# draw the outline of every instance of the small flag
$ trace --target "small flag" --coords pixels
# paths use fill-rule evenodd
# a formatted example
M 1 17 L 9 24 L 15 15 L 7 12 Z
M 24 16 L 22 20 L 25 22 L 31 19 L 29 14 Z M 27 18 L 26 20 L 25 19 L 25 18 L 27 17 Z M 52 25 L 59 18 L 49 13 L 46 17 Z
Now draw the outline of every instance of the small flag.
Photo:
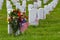
M 28 26 L 28 22 L 24 23 L 23 23 L 21 28 L 20 31 L 23 32 L 26 30 L 27 30 Z

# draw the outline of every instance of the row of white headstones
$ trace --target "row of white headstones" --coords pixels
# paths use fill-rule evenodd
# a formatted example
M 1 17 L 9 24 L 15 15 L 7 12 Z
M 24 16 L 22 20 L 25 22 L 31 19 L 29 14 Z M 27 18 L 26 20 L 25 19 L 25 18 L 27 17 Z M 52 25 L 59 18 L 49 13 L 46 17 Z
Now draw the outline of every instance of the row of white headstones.
M 38 20 L 39 21 L 41 19 L 46 19 L 46 14 L 49 14 L 50 11 L 54 11 L 53 10 L 56 6 L 58 2 L 58 0 L 53 0 L 50 4 L 46 5 L 44 5 L 44 8 L 41 7 L 42 3 L 43 2 L 39 0 L 36 2 L 33 3 L 35 4 L 30 4 L 28 5 L 29 17 L 29 22 L 28 20 L 30 26 L 31 25 L 35 25 L 35 26 L 39 24 Z M 22 4 L 21 6 L 19 1 L 20 1 L 20 0 L 15 0 L 11 0 L 16 7 L 16 9 L 20 9 L 21 12 L 26 12 L 26 0 L 22 0 L 24 1 L 21 0 L 22 2 Z M 9 0 L 6 0 L 6 4 L 7 12 L 7 16 L 9 19 L 9 14 L 13 9 L 11 4 Z M 8 23 L 8 33 L 9 35 L 12 31 L 12 29 Z M 46 1 L 44 1 L 44 4 L 48 2 Z
M 34 2 L 34 4 L 30 4 L 28 5 L 29 17 L 29 25 L 35 25 L 35 26 L 39 24 L 39 20 L 42 19 L 46 19 L 46 14 L 49 14 L 50 11 L 54 11 L 53 10 L 56 6 L 58 4 L 58 0 L 54 0 L 50 3 L 47 5 L 44 5 L 44 6 L 44 8 L 41 7 L 42 3 L 40 0 L 36 1 L 38 2 Z M 44 4 L 46 3 L 48 1 L 44 2 Z
M 21 6 L 19 1 L 21 0 L 11 0 L 16 7 L 16 9 L 20 9 L 21 12 L 26 12 L 26 1 L 24 1 L 26 0 L 22 1 L 22 5 Z M 6 0 L 6 5 L 8 15 L 12 10 L 13 10 L 11 2 L 8 0 Z
M 53 10 L 56 6 L 58 2 L 58 0 L 53 0 L 50 4 L 46 5 L 45 4 L 43 9 L 41 6 L 42 6 L 42 1 L 38 0 L 36 0 L 38 1 L 33 3 L 35 4 L 30 4 L 28 5 L 29 17 L 29 24 L 32 25 L 37 25 L 38 24 L 38 20 L 41 19 L 46 19 L 46 13 L 47 15 L 50 11 L 54 11 Z M 26 0 L 24 0 L 22 1 L 22 5 L 21 6 L 19 0 L 11 0 L 16 7 L 16 9 L 20 9 L 21 12 L 25 12 L 26 10 Z M 6 4 L 7 10 L 8 15 L 13 9 L 11 4 L 9 0 L 6 0 L 6 2 L 7 6 Z M 44 4 L 48 2 L 47 0 L 44 0 Z
M 2 10 L 2 7 L 4 0 L 0 0 L 0 10 Z

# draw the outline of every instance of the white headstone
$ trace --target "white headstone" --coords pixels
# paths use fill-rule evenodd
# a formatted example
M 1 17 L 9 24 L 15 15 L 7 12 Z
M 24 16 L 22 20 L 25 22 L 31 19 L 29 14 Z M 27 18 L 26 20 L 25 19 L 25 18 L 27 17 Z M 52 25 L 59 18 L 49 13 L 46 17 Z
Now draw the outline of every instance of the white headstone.
M 46 6 L 45 4 L 44 9 L 45 14 L 49 14 L 49 8 L 47 4 Z
M 25 12 L 26 11 L 24 7 L 20 6 L 20 10 L 21 12 Z
M 25 7 L 26 7 L 26 1 L 22 1 L 22 6 Z
M 44 9 L 43 8 L 39 8 L 38 13 L 38 19 L 44 19 Z
M 18 3 L 16 3 L 16 9 L 20 9 L 20 4 Z
M 12 34 L 13 32 L 13 31 L 10 24 L 8 24 L 8 34 Z
M 33 7 L 32 3 L 31 5 L 30 3 L 28 6 L 28 11 L 32 9 Z
M 37 3 L 39 8 L 40 7 L 42 6 L 42 1 L 38 1 Z
M 33 8 L 33 10 L 32 8 L 29 12 L 29 25 L 38 25 L 38 14 L 37 10 Z
M 50 0 L 43 0 L 43 3 L 45 4 Z
M 38 3 L 36 2 L 34 2 L 33 6 L 34 4 L 34 8 L 38 8 Z

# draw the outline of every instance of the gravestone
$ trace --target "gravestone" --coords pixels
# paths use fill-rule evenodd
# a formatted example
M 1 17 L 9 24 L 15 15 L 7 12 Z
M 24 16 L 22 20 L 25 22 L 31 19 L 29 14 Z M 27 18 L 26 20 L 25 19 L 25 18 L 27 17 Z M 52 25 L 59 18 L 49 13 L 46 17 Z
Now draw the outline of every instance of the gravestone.
M 9 16 L 10 12 L 14 9 L 12 9 L 12 4 L 11 6 L 10 1 L 7 0 L 6 3 L 7 1 L 6 5 L 7 9 L 7 17 L 9 20 L 10 17 Z M 11 34 L 12 33 L 12 29 L 10 24 L 9 23 L 8 21 L 8 34 Z
M 38 25 L 38 13 L 37 9 L 34 8 L 30 10 L 29 13 L 29 25 L 36 25 L 34 26 Z
M 41 7 L 42 5 L 42 1 L 37 1 L 38 7 Z
M 43 0 L 43 3 L 45 4 L 50 0 Z
M 20 4 L 18 3 L 16 3 L 16 9 L 20 9 Z
M 33 4 L 34 8 L 38 8 L 38 3 L 37 2 L 33 2 L 35 3 Z
M 46 6 L 45 4 L 44 9 L 45 14 L 49 14 L 49 9 L 48 11 L 49 8 L 47 4 Z
M 33 4 L 29 4 L 28 7 L 28 11 L 32 9 L 33 8 Z
M 43 8 L 39 8 L 38 11 L 38 19 L 44 19 L 44 9 Z

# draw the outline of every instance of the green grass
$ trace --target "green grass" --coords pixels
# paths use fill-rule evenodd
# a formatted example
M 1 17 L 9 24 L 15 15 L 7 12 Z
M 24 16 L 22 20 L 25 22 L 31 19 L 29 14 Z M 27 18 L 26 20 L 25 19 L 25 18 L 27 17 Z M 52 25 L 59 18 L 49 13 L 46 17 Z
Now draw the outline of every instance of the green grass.
M 36 27 L 29 26 L 29 28 L 25 32 L 23 35 L 17 36 L 18 37 L 10 36 L 10 35 L 8 35 L 8 33 L 7 33 L 7 12 L 6 12 L 6 1 L 4 0 L 4 3 L 2 8 L 4 9 L 0 10 L 0 40 L 60 40 L 60 2 L 58 4 L 54 10 L 54 11 L 51 12 L 51 11 L 49 15 L 47 15 L 47 18 L 45 20 L 41 20 L 39 21 L 39 25 Z M 60 0 L 59 0 L 60 1 Z M 28 12 L 27 12 L 28 13 Z

